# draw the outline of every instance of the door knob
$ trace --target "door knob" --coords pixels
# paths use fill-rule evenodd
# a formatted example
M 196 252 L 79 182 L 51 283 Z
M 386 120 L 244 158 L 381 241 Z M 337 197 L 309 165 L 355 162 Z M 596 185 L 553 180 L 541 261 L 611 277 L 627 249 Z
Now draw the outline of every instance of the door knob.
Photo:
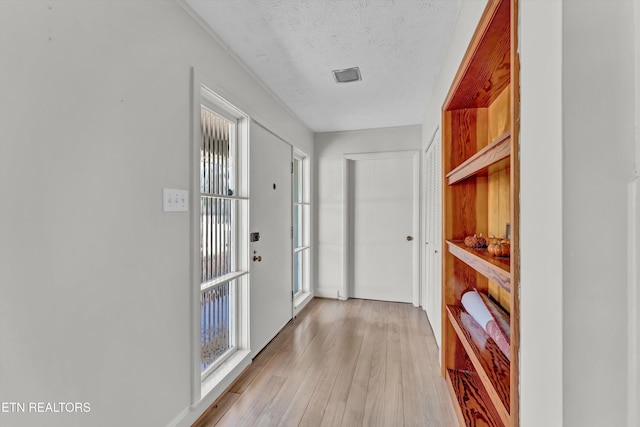
M 262 258 L 262 257 L 258 255 L 259 256 L 255 256 L 254 254 L 253 259 L 253 261 L 261 262 Z
M 413 239 L 413 237 L 411 236 L 407 236 L 406 239 L 408 241 L 412 241 Z

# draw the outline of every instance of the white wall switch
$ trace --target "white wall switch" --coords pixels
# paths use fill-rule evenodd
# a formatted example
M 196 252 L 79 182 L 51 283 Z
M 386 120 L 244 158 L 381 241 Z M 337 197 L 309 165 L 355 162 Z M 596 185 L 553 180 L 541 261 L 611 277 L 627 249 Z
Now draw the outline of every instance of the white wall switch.
M 188 212 L 188 191 L 186 190 L 163 188 L 163 212 Z

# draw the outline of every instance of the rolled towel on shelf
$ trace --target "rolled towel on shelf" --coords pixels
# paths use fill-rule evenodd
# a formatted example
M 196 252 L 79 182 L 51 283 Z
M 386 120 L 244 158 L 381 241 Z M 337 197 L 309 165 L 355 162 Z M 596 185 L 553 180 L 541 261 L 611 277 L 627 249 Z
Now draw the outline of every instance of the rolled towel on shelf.
M 510 331 L 508 315 L 496 305 L 486 296 L 481 294 L 475 289 L 462 294 L 461 302 L 464 308 L 495 342 L 506 357 L 510 360 Z
M 465 293 L 464 293 L 461 299 L 462 304 L 465 309 L 486 332 L 486 326 L 489 321 L 493 320 L 493 318 L 477 290 L 474 289 Z

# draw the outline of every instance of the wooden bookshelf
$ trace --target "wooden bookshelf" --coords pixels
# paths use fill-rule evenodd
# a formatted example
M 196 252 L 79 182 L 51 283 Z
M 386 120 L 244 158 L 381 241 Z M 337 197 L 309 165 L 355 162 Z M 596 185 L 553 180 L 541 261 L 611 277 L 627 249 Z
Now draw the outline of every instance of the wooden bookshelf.
M 519 335 L 519 300 L 518 291 L 519 269 L 519 163 L 518 159 L 519 89 L 519 63 L 517 53 L 517 0 L 489 0 L 443 105 L 442 115 L 443 247 L 447 249 L 443 254 L 442 374 L 446 377 L 461 426 L 503 426 L 515 427 L 519 426 L 518 363 Z M 496 344 L 462 307 L 461 296 L 472 288 L 489 295 L 510 314 L 511 341 L 509 358 L 505 356 Z M 486 249 L 468 248 L 463 243 L 464 237 L 475 235 L 505 237 L 507 223 L 510 227 L 510 257 L 492 257 Z

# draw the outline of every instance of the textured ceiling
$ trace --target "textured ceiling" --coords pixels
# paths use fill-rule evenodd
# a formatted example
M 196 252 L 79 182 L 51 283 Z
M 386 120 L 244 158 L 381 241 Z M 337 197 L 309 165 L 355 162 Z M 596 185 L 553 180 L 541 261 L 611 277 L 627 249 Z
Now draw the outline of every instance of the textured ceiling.
M 315 132 L 362 129 L 417 124 L 422 123 L 424 114 L 460 5 L 460 0 L 186 0 L 191 7 L 250 69 L 303 121 Z M 336 84 L 331 70 L 360 67 L 362 82 Z

